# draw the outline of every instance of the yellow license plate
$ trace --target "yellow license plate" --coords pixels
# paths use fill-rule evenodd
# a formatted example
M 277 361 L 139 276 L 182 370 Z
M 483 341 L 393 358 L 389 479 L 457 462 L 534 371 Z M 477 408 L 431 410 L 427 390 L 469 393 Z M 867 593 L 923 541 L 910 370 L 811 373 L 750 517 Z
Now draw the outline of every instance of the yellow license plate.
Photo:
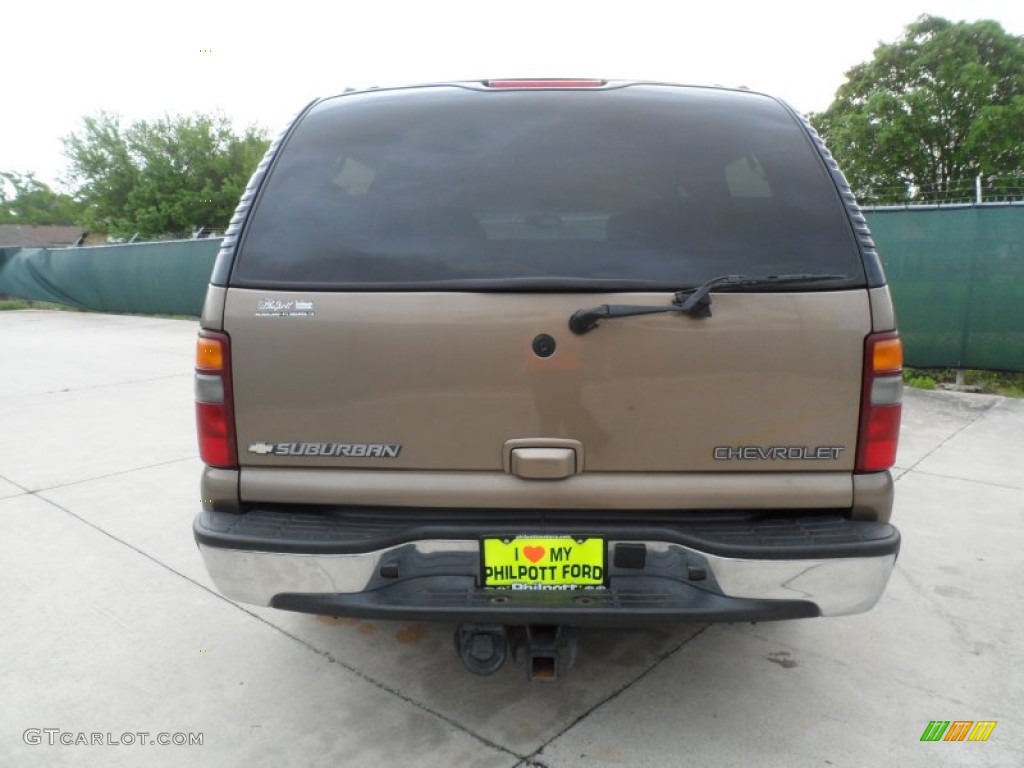
M 575 586 L 599 586 L 604 584 L 606 576 L 606 548 L 604 540 L 599 538 L 517 536 L 504 538 L 486 538 L 482 540 L 483 585 L 487 587 L 568 588 Z

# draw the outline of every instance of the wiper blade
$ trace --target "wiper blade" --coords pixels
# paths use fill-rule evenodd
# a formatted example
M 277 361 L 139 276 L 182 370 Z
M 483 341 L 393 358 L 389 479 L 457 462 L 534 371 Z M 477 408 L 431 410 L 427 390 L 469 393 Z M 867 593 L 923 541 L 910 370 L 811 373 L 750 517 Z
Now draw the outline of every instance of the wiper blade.
M 679 304 L 681 312 L 696 317 L 707 317 L 711 315 L 710 304 L 710 293 L 714 290 L 745 286 L 760 286 L 782 284 L 791 284 L 824 281 L 849 280 L 850 275 L 810 273 L 799 273 L 795 274 L 758 276 L 729 275 L 713 278 L 693 289 L 685 289 L 675 293 L 673 304 Z
M 810 273 L 796 274 L 756 276 L 726 275 L 713 278 L 696 287 L 676 291 L 671 305 L 662 306 L 626 305 L 604 305 L 575 311 L 569 320 L 569 328 L 574 334 L 581 335 L 597 327 L 600 320 L 641 315 L 676 312 L 696 318 L 711 317 L 711 293 L 716 290 L 748 286 L 760 286 L 843 280 L 850 280 L 850 275 Z

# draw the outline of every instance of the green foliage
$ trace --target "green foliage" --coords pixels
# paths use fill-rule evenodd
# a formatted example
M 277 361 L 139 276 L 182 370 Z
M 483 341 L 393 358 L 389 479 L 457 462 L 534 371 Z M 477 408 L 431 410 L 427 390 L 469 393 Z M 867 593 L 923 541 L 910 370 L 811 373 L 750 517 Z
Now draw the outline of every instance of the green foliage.
M 53 191 L 48 185 L 37 180 L 32 173 L 0 172 L 0 224 L 49 225 L 72 225 L 80 222 L 82 212 L 81 207 L 71 196 Z
M 968 369 L 963 371 L 963 384 L 979 388 L 980 393 L 995 394 L 1010 397 L 1024 397 L 1024 373 Z M 905 368 L 903 374 L 905 384 L 911 387 L 930 390 L 942 385 L 953 385 L 957 380 L 957 370 L 950 368 L 933 368 L 923 369 Z
M 811 122 L 827 142 L 861 202 L 878 203 L 938 202 L 972 199 L 977 175 L 982 174 L 987 197 L 998 197 L 1024 193 L 1024 42 L 1024 38 L 1007 33 L 996 21 L 956 22 L 924 15 L 907 27 L 903 40 L 878 46 L 871 61 L 852 67 L 828 110 L 811 116 Z
M 937 384 L 936 380 L 930 376 L 922 374 L 912 369 L 905 369 L 903 373 L 904 382 L 908 386 L 919 389 L 932 390 L 936 388 Z
M 1024 374 L 1007 372 L 974 370 L 965 371 L 965 383 L 979 386 L 983 392 L 1013 397 L 1024 397 Z
M 185 235 L 198 228 L 225 229 L 250 175 L 269 145 L 263 130 L 251 127 L 241 136 L 235 134 L 227 117 L 202 115 L 167 117 L 152 121 L 139 121 L 123 127 L 118 116 L 103 112 L 83 119 L 83 129 L 64 138 L 65 152 L 70 164 L 68 177 L 85 208 L 85 219 L 90 227 L 117 237 L 128 237 L 137 233 L 145 239 L 170 234 Z

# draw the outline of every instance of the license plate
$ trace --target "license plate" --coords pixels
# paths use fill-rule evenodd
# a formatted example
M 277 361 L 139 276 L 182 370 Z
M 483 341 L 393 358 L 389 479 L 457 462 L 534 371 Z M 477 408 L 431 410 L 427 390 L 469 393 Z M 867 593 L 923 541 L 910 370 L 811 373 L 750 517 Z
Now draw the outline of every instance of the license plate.
M 603 585 L 606 577 L 606 547 L 603 539 L 592 537 L 560 537 L 517 536 L 501 538 L 486 538 L 482 540 L 481 549 L 483 569 L 483 586 L 488 587 L 566 588 Z

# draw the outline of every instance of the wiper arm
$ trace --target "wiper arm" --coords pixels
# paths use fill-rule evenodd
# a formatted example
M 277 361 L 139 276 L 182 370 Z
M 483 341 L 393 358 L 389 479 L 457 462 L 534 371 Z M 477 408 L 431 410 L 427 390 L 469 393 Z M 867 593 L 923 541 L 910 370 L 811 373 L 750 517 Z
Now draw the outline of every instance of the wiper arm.
M 674 305 L 664 306 L 616 305 L 605 304 L 593 308 L 576 310 L 569 320 L 569 329 L 579 336 L 597 327 L 599 320 L 613 318 L 682 311 L 681 306 Z
M 699 318 L 711 316 L 711 292 L 725 288 L 760 285 L 773 285 L 825 281 L 848 280 L 850 275 L 805 273 L 799 274 L 757 276 L 727 275 L 713 278 L 694 288 L 684 289 L 676 292 L 671 305 L 659 306 L 629 305 L 604 305 L 576 311 L 569 319 L 569 328 L 574 334 L 582 335 L 597 327 L 600 320 L 606 319 L 662 313 L 676 312 Z

